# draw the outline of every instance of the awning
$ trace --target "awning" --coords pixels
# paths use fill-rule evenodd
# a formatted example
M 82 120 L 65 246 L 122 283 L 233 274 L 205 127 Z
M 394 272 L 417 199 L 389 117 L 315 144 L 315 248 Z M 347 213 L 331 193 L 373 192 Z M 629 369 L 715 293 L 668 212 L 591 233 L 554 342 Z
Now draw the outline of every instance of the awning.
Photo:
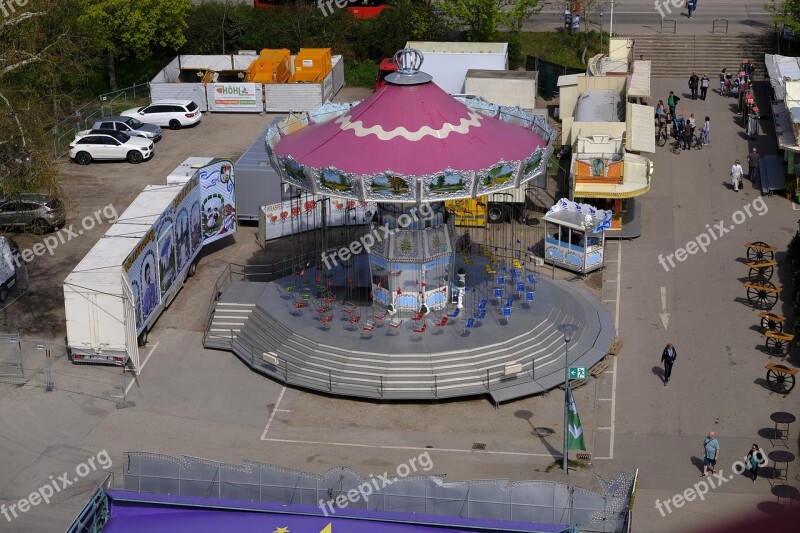
M 575 183 L 574 196 L 580 198 L 630 198 L 642 195 L 649 190 L 652 162 L 646 158 L 633 154 L 625 154 L 623 166 L 623 183 L 593 183 L 589 180 Z
M 628 78 L 628 97 L 638 97 L 649 98 L 651 95 L 651 61 L 647 60 L 637 60 L 633 62 L 633 71 Z
M 655 153 L 655 109 L 651 106 L 628 103 L 626 111 L 626 148 L 633 151 L 651 153 Z

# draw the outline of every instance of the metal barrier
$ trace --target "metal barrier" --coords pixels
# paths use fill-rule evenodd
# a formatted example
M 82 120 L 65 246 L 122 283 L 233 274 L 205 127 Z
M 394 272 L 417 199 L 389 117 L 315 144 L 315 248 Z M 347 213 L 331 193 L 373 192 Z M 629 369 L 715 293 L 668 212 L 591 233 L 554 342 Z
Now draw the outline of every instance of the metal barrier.
M 677 21 L 674 19 L 669 19 L 661 18 L 660 27 L 660 33 L 663 34 L 664 32 L 665 22 L 667 26 L 671 23 L 672 25 L 672 33 L 676 35 L 677 27 Z
M 727 34 L 728 32 L 728 19 L 714 19 L 712 22 L 712 34 L 716 33 L 716 29 L 717 25 L 722 26 L 723 26 L 724 23 L 724 33 Z
M 126 389 L 128 385 L 127 368 L 96 365 L 75 365 L 69 359 L 66 345 L 21 338 L 18 334 L 0 334 L 0 383 L 7 383 L 17 385 L 30 385 L 42 387 L 46 392 L 66 391 L 116 402 L 119 406 L 127 406 Z

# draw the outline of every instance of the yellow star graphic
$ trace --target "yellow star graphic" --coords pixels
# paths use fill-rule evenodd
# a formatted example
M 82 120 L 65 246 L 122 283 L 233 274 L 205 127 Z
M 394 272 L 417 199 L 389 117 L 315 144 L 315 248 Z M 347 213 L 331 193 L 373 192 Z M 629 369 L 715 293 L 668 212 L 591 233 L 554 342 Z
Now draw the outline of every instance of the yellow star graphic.
M 272 533 L 290 533 L 288 527 L 277 527 L 275 531 Z

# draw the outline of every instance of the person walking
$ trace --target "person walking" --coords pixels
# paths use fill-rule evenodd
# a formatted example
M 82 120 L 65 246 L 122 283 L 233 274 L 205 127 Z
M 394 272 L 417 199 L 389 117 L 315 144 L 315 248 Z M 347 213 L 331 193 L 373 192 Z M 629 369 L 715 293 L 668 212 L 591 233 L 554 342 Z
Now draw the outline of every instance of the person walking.
M 692 99 L 695 100 L 697 99 L 699 79 L 695 72 L 693 72 L 689 79 L 688 84 L 691 94 Z
M 710 136 L 710 117 L 706 116 L 703 125 L 701 129 L 702 137 L 702 142 L 704 146 L 710 145 L 709 134 Z
M 738 159 L 737 159 L 731 169 L 730 173 L 733 187 L 735 192 L 739 193 L 739 188 L 741 184 L 741 180 L 743 175 L 743 170 Z
M 752 475 L 752 480 L 755 485 L 757 477 L 759 468 L 761 464 L 763 464 L 764 459 L 762 454 L 757 444 L 753 444 L 746 457 L 747 463 L 749 470 Z
M 671 377 L 672 367 L 677 357 L 677 353 L 674 347 L 671 343 L 668 343 L 664 349 L 661 360 L 664 365 L 664 386 L 668 383 Z
M 760 155 L 755 147 L 754 147 L 751 152 L 748 156 L 748 177 L 750 181 L 754 183 L 759 174 L 759 167 Z
M 719 76 L 719 91 L 720 95 L 722 95 L 724 90 L 726 78 L 726 70 L 727 69 L 723 68 L 720 73 Z
M 677 117 L 676 110 L 677 103 L 679 102 L 680 98 L 675 95 L 673 91 L 670 91 L 667 104 L 671 117 Z
M 709 79 L 708 77 L 705 73 L 700 80 L 700 82 L 701 100 L 705 100 L 709 86 Z
M 713 475 L 715 472 L 715 467 L 719 454 L 719 443 L 716 437 L 715 432 L 711 431 L 705 439 L 703 445 L 704 463 L 703 472 L 700 477 L 705 477 L 709 469 Z
M 687 4 L 688 8 L 688 19 L 692 19 L 693 12 L 696 8 L 696 1 L 698 0 L 688 0 Z

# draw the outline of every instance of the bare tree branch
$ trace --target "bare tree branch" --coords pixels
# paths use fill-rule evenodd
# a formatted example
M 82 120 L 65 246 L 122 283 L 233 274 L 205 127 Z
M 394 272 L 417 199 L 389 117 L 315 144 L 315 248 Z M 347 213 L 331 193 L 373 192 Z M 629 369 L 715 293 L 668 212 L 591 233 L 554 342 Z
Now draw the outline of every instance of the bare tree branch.
M 1 91 L 0 93 L 0 97 L 11 110 L 11 116 L 16 123 L 19 130 L 23 147 L 27 146 L 26 145 L 25 133 L 24 130 L 14 109 L 8 100 Z
M 59 41 L 68 33 L 63 33 L 50 44 L 44 48 L 37 54 L 25 54 L 29 56 L 29 58 L 15 63 L 0 70 L 0 77 L 1 77 L 13 71 L 35 62 L 45 60 L 41 57 L 47 52 L 47 50 L 59 43 Z
M 41 16 L 45 14 L 44 12 L 29 12 L 27 13 L 23 13 L 15 17 L 6 20 L 0 23 L 0 34 L 2 34 L 6 27 L 13 26 L 17 25 L 26 20 L 37 16 Z

